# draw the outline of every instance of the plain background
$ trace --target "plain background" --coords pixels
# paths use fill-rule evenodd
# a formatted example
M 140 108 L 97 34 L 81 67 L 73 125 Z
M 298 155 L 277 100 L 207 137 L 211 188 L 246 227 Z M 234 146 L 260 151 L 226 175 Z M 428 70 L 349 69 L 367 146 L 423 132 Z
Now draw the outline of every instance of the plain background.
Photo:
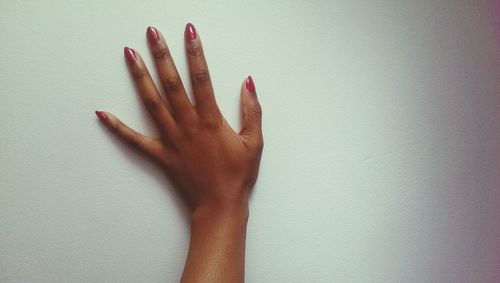
M 500 52 L 500 6 L 498 1 L 459 0 L 441 1 L 260 1 L 0 1 L 0 97 L 0 282 L 176 282 L 180 278 L 187 250 L 189 231 L 185 209 L 161 171 L 108 133 L 93 114 L 96 109 L 110 111 L 141 132 L 155 136 L 155 131 L 136 94 L 123 58 L 123 46 L 137 47 L 151 67 L 145 34 L 148 24 L 163 31 L 183 79 L 188 83 L 183 40 L 184 25 L 190 21 L 196 25 L 204 44 L 218 101 L 229 122 L 239 130 L 239 88 L 244 78 L 252 73 L 264 111 L 265 146 L 260 175 L 251 200 L 251 216 L 248 227 L 246 280 L 250 282 L 500 282 Z

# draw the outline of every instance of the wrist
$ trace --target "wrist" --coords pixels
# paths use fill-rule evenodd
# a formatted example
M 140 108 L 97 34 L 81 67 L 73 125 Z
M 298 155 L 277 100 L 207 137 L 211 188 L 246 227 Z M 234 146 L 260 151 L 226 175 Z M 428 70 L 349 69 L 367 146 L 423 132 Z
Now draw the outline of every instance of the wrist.
M 248 198 L 244 197 L 236 200 L 230 200 L 217 201 L 209 202 L 202 204 L 193 210 L 191 214 L 191 222 L 200 221 L 211 221 L 222 220 L 226 221 L 235 220 L 232 222 L 241 223 L 246 223 L 248 219 L 249 215 L 249 211 Z

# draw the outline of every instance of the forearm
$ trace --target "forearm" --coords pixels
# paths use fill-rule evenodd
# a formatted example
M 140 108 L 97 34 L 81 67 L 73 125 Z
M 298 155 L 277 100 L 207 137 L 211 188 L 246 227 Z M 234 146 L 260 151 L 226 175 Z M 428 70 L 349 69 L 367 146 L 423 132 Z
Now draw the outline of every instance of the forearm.
M 182 283 L 205 282 L 226 282 L 235 283 L 244 281 L 245 244 L 246 240 L 246 232 L 247 222 L 249 214 L 248 209 L 248 199 L 240 202 L 227 205 L 226 204 L 215 207 L 202 207 L 193 212 L 191 219 L 191 234 L 190 245 L 185 267 L 181 281 Z

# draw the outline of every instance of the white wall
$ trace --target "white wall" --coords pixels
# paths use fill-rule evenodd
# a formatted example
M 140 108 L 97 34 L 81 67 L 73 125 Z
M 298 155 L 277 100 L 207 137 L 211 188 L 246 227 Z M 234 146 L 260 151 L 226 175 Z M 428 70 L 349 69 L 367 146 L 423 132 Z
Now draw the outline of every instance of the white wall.
M 247 246 L 247 282 L 500 282 L 500 32 L 500 6 L 497 1 L 370 1 L 103 1 L 0 1 L 0 131 L 0 282 L 176 282 L 184 264 L 189 232 L 183 207 L 158 169 L 106 132 L 92 112 L 97 109 L 109 110 L 143 133 L 154 135 L 154 130 L 136 95 L 122 56 L 123 45 L 139 49 L 150 64 L 145 37 L 146 26 L 153 25 L 165 34 L 181 74 L 187 79 L 183 43 L 183 27 L 190 20 L 197 26 L 204 43 L 219 103 L 228 120 L 238 128 L 239 85 L 247 74 L 253 74 L 264 111 L 265 148 L 259 180 L 252 197 Z

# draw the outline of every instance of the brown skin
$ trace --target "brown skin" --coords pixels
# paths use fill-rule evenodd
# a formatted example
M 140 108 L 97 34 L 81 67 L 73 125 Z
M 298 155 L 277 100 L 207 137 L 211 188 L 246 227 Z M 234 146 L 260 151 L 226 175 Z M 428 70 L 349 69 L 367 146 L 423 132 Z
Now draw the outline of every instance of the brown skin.
M 161 96 L 151 77 L 139 53 L 135 51 L 135 60 L 127 64 L 141 98 L 159 130 L 160 137 L 156 138 L 147 137 L 131 129 L 109 112 L 100 112 L 101 120 L 113 133 L 157 162 L 163 169 L 183 197 L 190 209 L 191 229 L 190 247 L 181 282 L 243 282 L 246 232 L 249 194 L 257 178 L 263 145 L 263 137 L 261 127 L 262 111 L 256 95 L 247 88 L 247 80 L 241 86 L 241 106 L 242 128 L 238 134 L 231 128 L 222 115 L 217 105 L 199 35 L 193 40 L 185 41 L 195 105 L 190 102 L 162 34 L 158 31 L 159 41 L 150 41 L 149 45 L 166 97 Z

